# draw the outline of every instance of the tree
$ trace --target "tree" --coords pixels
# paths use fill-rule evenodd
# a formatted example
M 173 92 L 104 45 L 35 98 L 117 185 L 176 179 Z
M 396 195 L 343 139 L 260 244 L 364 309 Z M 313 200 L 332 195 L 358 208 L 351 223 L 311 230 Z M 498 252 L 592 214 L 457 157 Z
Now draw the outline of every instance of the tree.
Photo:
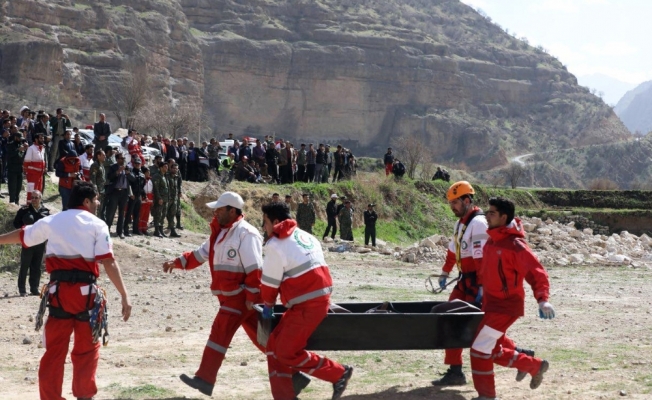
M 394 152 L 401 161 L 402 161 L 406 168 L 408 176 L 413 180 L 415 177 L 415 172 L 418 166 L 425 160 L 426 152 L 426 147 L 422 141 L 415 135 L 404 135 L 391 141 Z
M 514 189 L 516 188 L 520 179 L 525 171 L 524 167 L 520 163 L 516 162 L 512 162 L 505 170 L 505 176 L 509 185 L 510 183 L 511 188 Z
M 201 105 L 192 100 L 181 100 L 176 102 L 166 100 L 147 103 L 147 107 L 137 115 L 142 130 L 151 130 L 158 134 L 168 138 L 177 138 L 192 132 L 197 132 L 203 120 L 202 109 Z
M 146 64 L 140 65 L 133 63 L 128 65 L 124 72 L 116 79 L 104 79 L 99 85 L 99 89 L 102 94 L 104 101 L 103 107 L 114 114 L 118 121 L 121 128 L 134 128 L 140 111 L 146 106 L 151 95 L 151 80 L 148 73 L 148 68 Z

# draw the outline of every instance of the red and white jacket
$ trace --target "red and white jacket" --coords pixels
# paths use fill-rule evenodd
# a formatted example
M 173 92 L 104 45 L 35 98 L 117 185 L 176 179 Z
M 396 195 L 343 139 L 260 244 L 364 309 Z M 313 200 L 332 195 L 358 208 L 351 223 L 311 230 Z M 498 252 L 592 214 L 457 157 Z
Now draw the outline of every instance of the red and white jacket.
M 516 316 L 524 316 L 524 305 L 525 293 L 523 283 L 524 279 L 530 284 L 537 302 L 548 301 L 549 295 L 549 281 L 547 272 L 527 244 L 524 238 L 524 231 L 520 220 L 516 217 L 509 225 L 487 230 L 489 239 L 484 248 L 482 266 L 479 271 L 482 277 L 484 291 L 483 308 L 484 312 L 492 312 Z
M 83 154 L 79 156 L 81 167 L 83 177 L 86 182 L 90 182 L 90 169 L 93 163 L 94 163 L 93 159 L 93 155 L 89 156 L 88 153 L 83 153 Z
M 149 202 L 153 202 L 154 195 L 153 194 L 153 183 L 151 179 L 152 178 L 146 178 L 144 186 L 143 191 L 145 195 L 146 199 L 145 201 Z
M 462 273 L 468 273 L 477 271 L 481 265 L 483 254 L 483 248 L 487 240 L 487 229 L 488 225 L 484 215 L 476 215 L 469 223 L 468 220 L 470 214 L 456 222 L 453 237 L 449 243 L 447 255 L 442 271 L 449 274 L 456 265 L 456 247 L 458 242 L 460 247 L 461 264 L 460 268 Z M 478 207 L 474 207 L 472 212 L 482 212 Z M 478 285 L 482 284 L 478 275 Z
M 261 293 L 262 299 L 266 305 L 273 306 L 279 293 L 283 305 L 288 308 L 308 302 L 329 302 L 332 291 L 332 279 L 319 242 L 315 237 L 298 228 L 295 220 L 288 219 L 274 226 L 274 235 L 266 242 L 261 283 Z
M 214 295 L 221 296 L 235 296 L 245 291 L 246 300 L 254 302 L 258 301 L 260 293 L 260 281 L 262 262 L 262 238 L 257 229 L 247 222 L 241 216 L 229 226 L 220 226 L 215 217 L 210 224 L 211 230 L 210 238 L 194 251 L 186 252 L 180 257 L 175 260 L 175 267 L 182 269 L 193 269 L 208 261 L 210 266 L 212 279 L 211 290 Z
M 45 159 L 45 147 L 42 145 L 32 144 L 26 151 L 23 163 L 24 169 L 26 174 L 43 174 L 45 169 L 46 164 Z
M 140 144 L 136 139 L 135 141 L 132 137 L 127 139 L 128 143 L 128 152 L 130 155 L 132 161 L 133 161 L 134 157 L 137 157 L 141 159 L 142 166 L 143 165 L 145 165 L 145 161 Z M 133 162 L 130 163 L 132 163 L 133 166 Z

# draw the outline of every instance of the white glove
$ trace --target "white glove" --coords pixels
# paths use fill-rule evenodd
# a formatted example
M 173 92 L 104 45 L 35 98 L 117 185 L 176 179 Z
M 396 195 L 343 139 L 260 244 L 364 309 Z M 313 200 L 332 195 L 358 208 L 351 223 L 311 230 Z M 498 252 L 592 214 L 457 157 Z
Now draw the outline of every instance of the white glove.
M 553 319 L 555 316 L 555 312 L 553 307 L 550 303 L 546 301 L 543 301 L 539 303 L 539 314 L 540 318 L 547 319 Z
M 440 275 L 438 280 L 439 286 L 442 290 L 446 288 L 446 282 L 449 275 L 447 272 L 442 271 L 442 272 Z

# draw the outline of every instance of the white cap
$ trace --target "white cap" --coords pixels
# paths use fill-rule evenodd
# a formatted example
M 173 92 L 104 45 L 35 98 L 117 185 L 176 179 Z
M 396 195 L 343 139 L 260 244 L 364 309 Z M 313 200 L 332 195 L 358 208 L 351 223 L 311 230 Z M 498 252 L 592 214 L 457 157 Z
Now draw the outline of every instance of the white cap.
M 19 113 L 21 113 L 25 110 L 30 108 L 29 107 L 25 105 L 26 106 L 22 106 L 19 111 Z
M 329 197 L 332 199 L 334 199 L 338 198 L 338 195 L 337 194 L 333 194 Z
M 206 203 L 207 208 L 215 209 L 227 206 L 230 206 L 238 209 L 242 209 L 244 205 L 244 201 L 240 195 L 234 192 L 227 191 L 220 196 L 217 201 Z

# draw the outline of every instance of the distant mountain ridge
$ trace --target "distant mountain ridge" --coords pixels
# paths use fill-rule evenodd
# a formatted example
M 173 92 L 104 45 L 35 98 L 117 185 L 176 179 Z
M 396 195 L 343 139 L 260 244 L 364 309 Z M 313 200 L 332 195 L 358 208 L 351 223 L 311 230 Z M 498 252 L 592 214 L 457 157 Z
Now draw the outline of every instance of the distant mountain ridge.
M 596 90 L 597 94 L 602 93 L 602 97 L 605 102 L 610 105 L 614 105 L 618 103 L 621 98 L 629 91 L 635 88 L 638 85 L 628 82 L 624 82 L 610 76 L 598 73 L 593 74 L 578 76 L 578 83 L 583 86 Z
M 614 110 L 621 119 L 630 132 L 635 133 L 646 134 L 652 130 L 652 81 L 648 81 L 639 85 L 625 94 L 617 104 Z

